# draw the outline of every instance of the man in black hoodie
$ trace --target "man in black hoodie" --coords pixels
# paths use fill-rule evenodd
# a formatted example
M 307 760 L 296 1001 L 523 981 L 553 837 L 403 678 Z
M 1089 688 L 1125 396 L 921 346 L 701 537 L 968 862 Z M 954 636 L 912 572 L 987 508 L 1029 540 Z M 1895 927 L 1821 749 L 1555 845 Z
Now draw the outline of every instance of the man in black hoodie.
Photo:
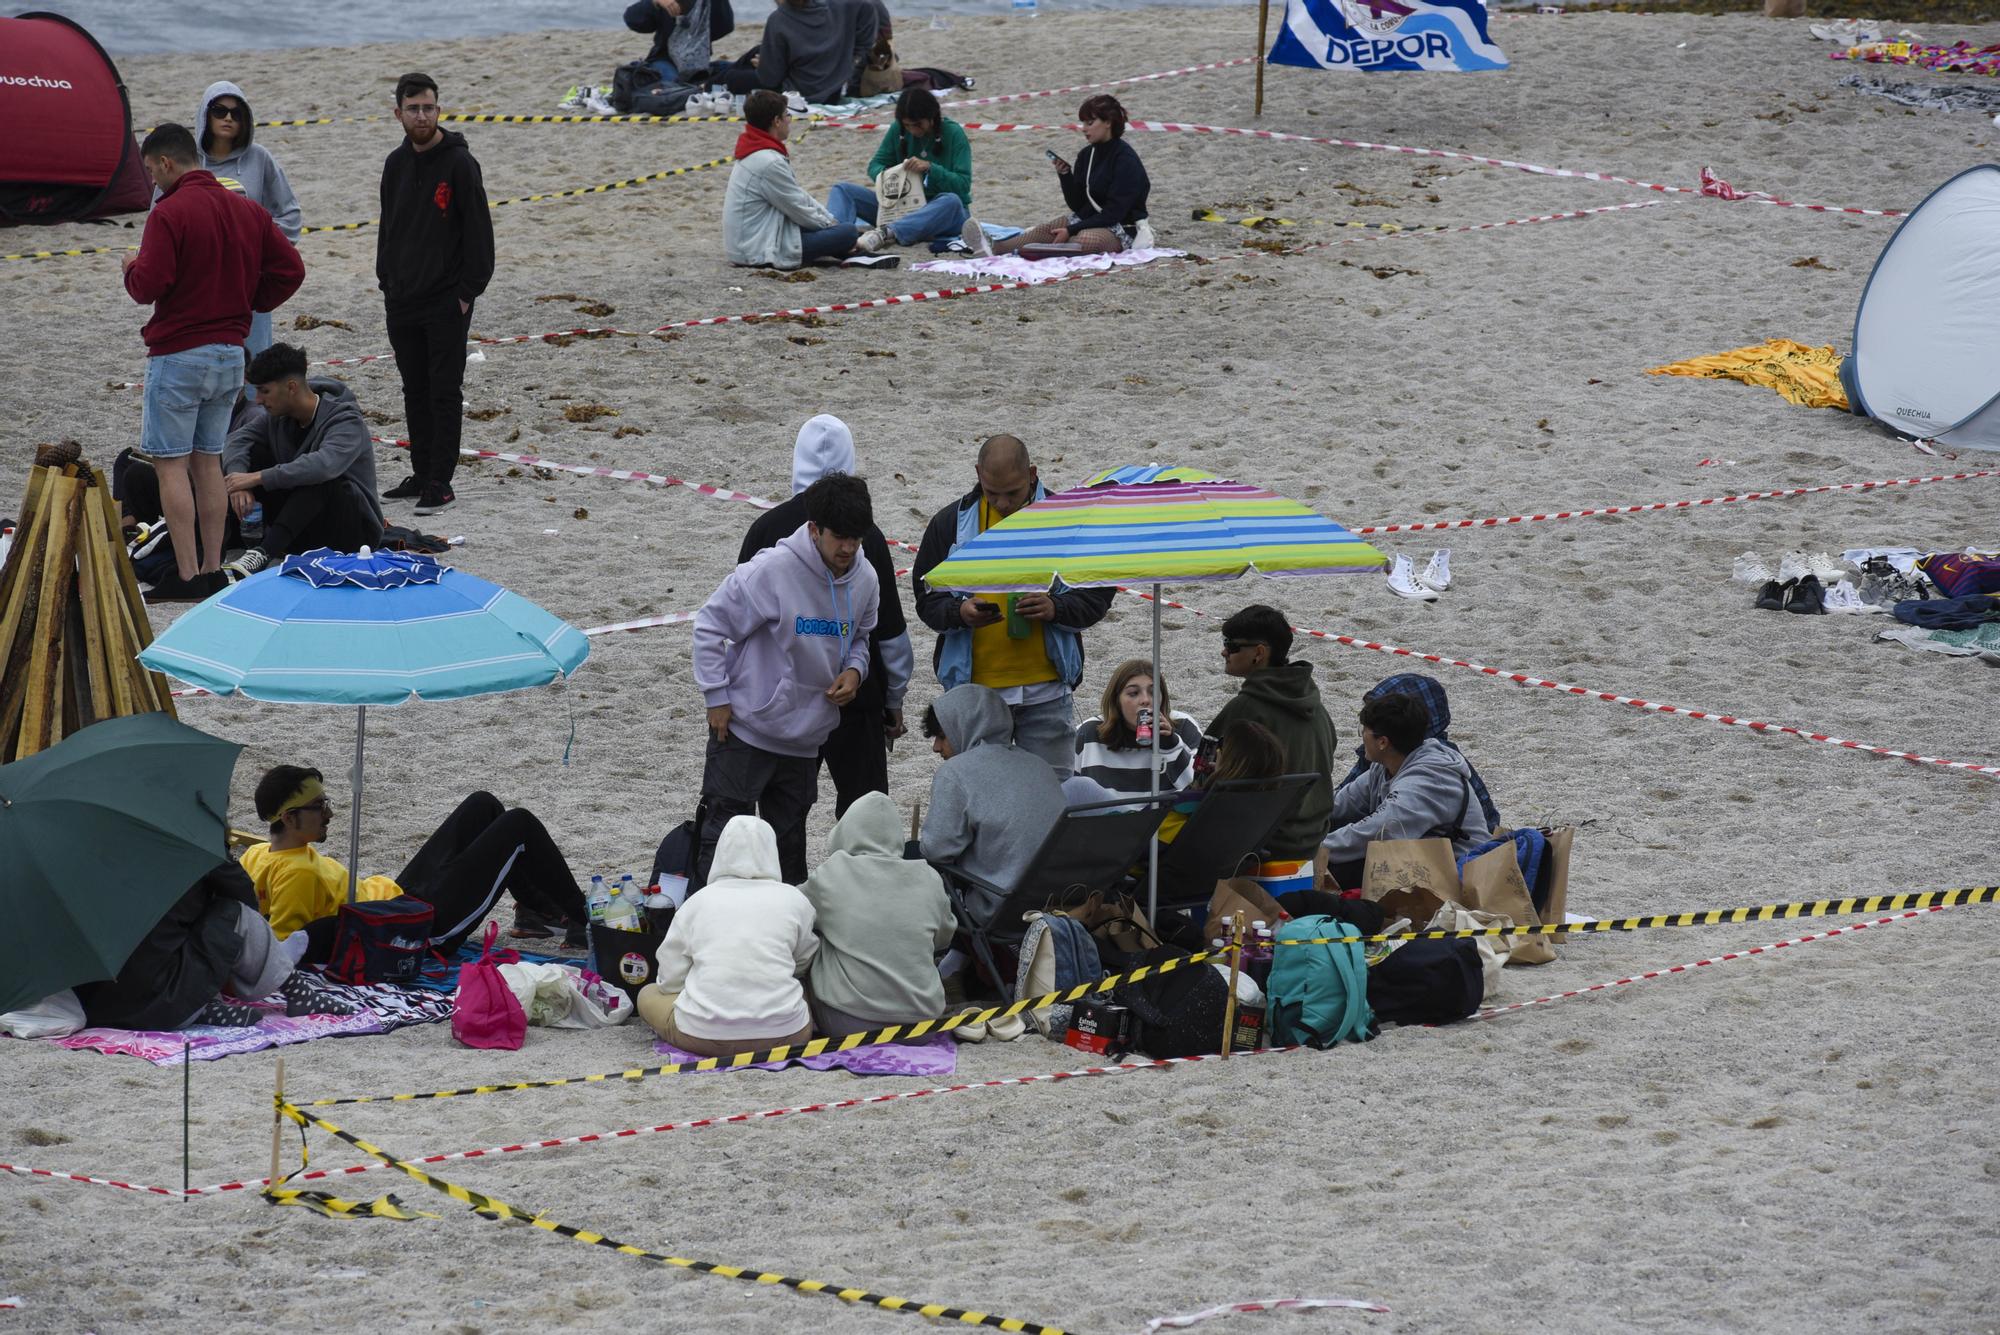
M 489 284 L 494 268 L 493 232 L 480 169 L 461 134 L 440 128 L 437 84 L 425 73 L 410 73 L 397 81 L 395 114 L 406 139 L 385 161 L 381 185 L 381 217 L 378 229 L 377 275 L 385 300 L 388 335 L 403 380 L 406 422 L 411 444 L 413 476 L 382 494 L 393 499 L 417 498 L 417 515 L 436 514 L 456 500 L 451 486 L 461 442 L 463 373 L 473 304 Z

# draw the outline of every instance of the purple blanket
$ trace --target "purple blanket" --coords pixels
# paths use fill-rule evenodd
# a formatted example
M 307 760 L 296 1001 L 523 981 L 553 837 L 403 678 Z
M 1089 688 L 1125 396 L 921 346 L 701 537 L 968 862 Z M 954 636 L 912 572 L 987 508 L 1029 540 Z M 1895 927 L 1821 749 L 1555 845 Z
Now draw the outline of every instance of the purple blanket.
M 717 1068 L 775 1070 L 795 1064 L 819 1071 L 841 1068 L 858 1075 L 891 1075 L 932 1077 L 952 1074 L 956 1067 L 956 1041 L 947 1033 L 907 1043 L 893 1043 L 853 1048 L 843 1052 L 828 1052 L 812 1057 L 793 1057 L 784 1062 L 759 1063 L 749 1068 Z M 703 1059 L 697 1055 L 683 1051 L 662 1040 L 655 1040 L 655 1052 L 674 1062 L 697 1062 Z
M 90 1050 L 109 1055 L 133 1055 L 160 1066 L 179 1065 L 186 1059 L 204 1061 L 327 1037 L 385 1033 L 409 1025 L 449 1019 L 453 999 L 436 993 L 390 985 L 350 986 L 327 982 L 327 989 L 366 1008 L 353 1016 L 285 1016 L 282 1006 L 254 1002 L 268 1013 L 255 1028 L 194 1026 L 178 1031 L 143 1031 L 89 1027 L 67 1037 L 50 1040 L 70 1050 Z

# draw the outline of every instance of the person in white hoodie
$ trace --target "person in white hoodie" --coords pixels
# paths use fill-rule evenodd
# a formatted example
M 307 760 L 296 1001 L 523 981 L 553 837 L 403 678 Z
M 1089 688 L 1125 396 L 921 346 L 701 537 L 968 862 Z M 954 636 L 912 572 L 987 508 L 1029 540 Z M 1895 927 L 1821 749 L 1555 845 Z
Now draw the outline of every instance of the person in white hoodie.
M 690 887 L 701 887 L 723 829 L 735 815 L 759 814 L 774 827 L 785 880 L 797 885 L 807 877 L 805 819 L 817 797 L 820 750 L 866 678 L 879 598 L 876 574 L 859 555 L 864 536 L 872 526 L 872 510 L 865 482 L 844 474 L 831 474 L 804 492 L 806 523 L 732 572 L 699 610 L 693 627 L 695 683 L 704 695 L 710 732 L 702 781 L 704 811 Z
M 746 97 L 743 113 L 746 124 L 734 149 L 735 162 L 727 185 L 722 219 L 726 256 L 730 264 L 791 270 L 821 258 L 843 258 L 853 253 L 860 230 L 851 224 L 842 224 L 801 186 L 790 163 L 788 144 L 793 112 L 784 94 L 761 88 Z
M 282 168 L 266 148 L 254 143 L 253 114 L 242 90 L 232 82 L 216 81 L 204 91 L 194 127 L 199 153 L 197 165 L 228 183 L 233 181 L 245 196 L 265 209 L 286 239 L 296 247 L 301 230 L 303 212 Z M 253 312 L 250 329 L 244 343 L 246 358 L 252 358 L 273 344 L 272 319 L 270 312 Z
M 656 981 L 639 990 L 638 1012 L 660 1037 L 682 1050 L 706 1057 L 723 1057 L 805 1042 L 813 1035 L 810 1014 L 800 978 L 819 948 L 814 911 L 806 896 L 780 877 L 777 839 L 770 824 L 753 816 L 736 816 L 725 826 L 714 854 L 712 881 L 677 911 L 658 952 Z

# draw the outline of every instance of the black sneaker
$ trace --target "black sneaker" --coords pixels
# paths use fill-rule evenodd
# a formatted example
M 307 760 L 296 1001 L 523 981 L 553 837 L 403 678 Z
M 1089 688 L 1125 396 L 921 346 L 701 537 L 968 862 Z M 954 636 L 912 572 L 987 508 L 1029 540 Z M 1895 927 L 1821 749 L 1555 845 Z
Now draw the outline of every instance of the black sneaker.
M 1769 580 L 1761 587 L 1754 601 L 1754 607 L 1764 610 L 1784 610 L 1786 603 L 1786 597 L 1791 587 L 1790 583 L 1782 584 L 1776 580 Z
M 1824 587 L 1815 576 L 1808 574 L 1797 580 L 1791 589 L 1785 604 L 1785 611 L 1804 614 L 1826 614 Z
M 416 475 L 412 474 L 394 487 L 381 493 L 383 499 L 393 499 L 397 500 L 415 498 L 421 495 L 424 484 Z
M 417 516 L 426 516 L 438 513 L 455 503 L 455 495 L 449 485 L 433 484 L 426 484 L 414 509 Z

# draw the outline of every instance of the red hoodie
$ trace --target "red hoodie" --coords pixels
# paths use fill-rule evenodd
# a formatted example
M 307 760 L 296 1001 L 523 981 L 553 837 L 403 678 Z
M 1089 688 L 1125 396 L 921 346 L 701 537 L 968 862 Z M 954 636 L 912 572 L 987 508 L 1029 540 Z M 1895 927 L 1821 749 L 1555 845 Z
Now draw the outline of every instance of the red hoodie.
M 734 152 L 734 158 L 739 161 L 755 152 L 766 150 L 776 150 L 782 155 L 789 157 L 786 144 L 766 131 L 753 126 L 746 126 L 739 136 Z
M 198 169 L 187 172 L 165 192 L 148 217 L 136 262 L 124 274 L 125 289 L 136 302 L 154 304 L 154 314 L 141 331 L 150 356 L 161 356 L 211 344 L 243 344 L 253 311 L 271 311 L 300 287 L 305 273 L 302 259 L 261 206 L 221 186 L 212 173 Z

